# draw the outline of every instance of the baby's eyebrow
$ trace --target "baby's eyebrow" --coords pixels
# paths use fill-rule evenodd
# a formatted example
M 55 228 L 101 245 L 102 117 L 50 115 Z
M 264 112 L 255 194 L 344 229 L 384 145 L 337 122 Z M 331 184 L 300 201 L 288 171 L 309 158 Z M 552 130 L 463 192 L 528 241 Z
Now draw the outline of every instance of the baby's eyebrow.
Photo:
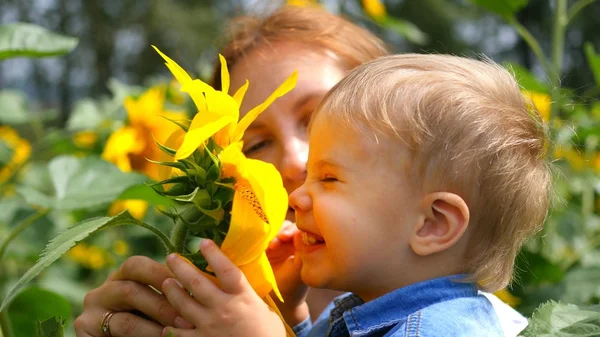
M 345 165 L 343 165 L 337 161 L 331 158 L 326 158 L 328 159 L 321 159 L 317 161 L 314 164 L 315 167 L 319 169 L 330 168 L 339 169 L 343 169 Z

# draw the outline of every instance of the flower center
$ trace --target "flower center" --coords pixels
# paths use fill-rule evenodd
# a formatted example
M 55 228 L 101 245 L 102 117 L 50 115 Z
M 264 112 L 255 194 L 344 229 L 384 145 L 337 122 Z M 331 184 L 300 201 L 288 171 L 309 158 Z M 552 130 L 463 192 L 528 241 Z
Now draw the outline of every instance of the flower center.
M 245 181 L 240 181 L 235 183 L 234 187 L 236 191 L 240 192 L 242 198 L 248 201 L 252 207 L 255 212 L 259 217 L 262 220 L 269 225 L 269 222 L 264 212 L 256 195 L 252 189 L 249 183 Z

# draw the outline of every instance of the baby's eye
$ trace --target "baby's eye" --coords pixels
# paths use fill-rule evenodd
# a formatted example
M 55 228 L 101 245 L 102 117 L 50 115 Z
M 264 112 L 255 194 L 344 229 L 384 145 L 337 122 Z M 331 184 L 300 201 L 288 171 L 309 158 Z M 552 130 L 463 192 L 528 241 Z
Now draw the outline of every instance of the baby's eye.
M 329 175 L 324 176 L 321 180 L 323 182 L 335 182 L 339 180 L 333 176 Z

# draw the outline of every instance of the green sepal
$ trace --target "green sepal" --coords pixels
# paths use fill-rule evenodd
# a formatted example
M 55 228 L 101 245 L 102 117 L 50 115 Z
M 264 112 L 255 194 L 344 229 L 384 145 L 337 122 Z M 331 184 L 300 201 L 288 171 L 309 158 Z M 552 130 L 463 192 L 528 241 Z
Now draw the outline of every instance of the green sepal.
M 173 196 L 172 197 L 174 200 L 184 202 L 193 203 L 197 207 L 209 207 L 211 204 L 211 197 L 206 189 L 201 189 L 200 187 L 196 187 L 193 192 L 185 195 Z
M 166 161 L 155 161 L 150 159 L 146 159 L 148 162 L 159 165 L 164 166 L 171 167 L 179 169 L 183 171 L 185 170 L 185 168 L 184 164 L 178 161 L 164 162 Z
M 196 182 L 199 185 L 205 187 L 207 182 L 207 173 L 205 169 L 199 165 L 192 161 L 186 161 L 186 164 L 189 165 L 188 171 L 187 173 L 189 176 L 193 176 L 193 178 Z
M 214 202 L 218 205 L 213 209 L 207 209 L 198 205 L 195 206 L 201 211 L 201 212 L 210 217 L 216 222 L 216 224 L 220 223 L 224 218 L 224 209 L 222 208 L 222 204 L 221 200 L 214 200 Z
M 177 151 L 163 145 L 152 135 L 154 141 L 161 151 L 172 157 L 174 157 Z
M 176 121 L 165 116 L 160 116 L 163 118 L 179 126 L 183 131 L 187 133 L 189 129 L 189 126 L 182 123 L 178 121 Z M 190 122 L 189 120 L 186 121 Z
M 193 191 L 190 192 L 191 188 L 193 188 L 193 186 L 189 186 L 189 184 L 182 184 L 178 183 L 173 186 L 169 188 L 169 190 L 163 192 L 157 190 L 154 186 L 155 191 L 163 196 L 168 197 L 174 200 L 178 200 L 175 198 L 182 196 L 191 194 Z
M 206 236 L 206 233 L 211 231 L 215 227 L 219 224 L 211 217 L 205 214 L 204 214 L 196 220 L 192 221 L 182 218 L 183 222 L 193 235 L 202 237 Z
M 151 187 L 160 186 L 161 186 L 165 184 L 173 184 L 178 183 L 185 184 L 189 184 L 191 180 L 191 178 L 187 176 L 177 176 L 175 177 L 169 178 L 161 181 L 149 184 L 147 185 Z

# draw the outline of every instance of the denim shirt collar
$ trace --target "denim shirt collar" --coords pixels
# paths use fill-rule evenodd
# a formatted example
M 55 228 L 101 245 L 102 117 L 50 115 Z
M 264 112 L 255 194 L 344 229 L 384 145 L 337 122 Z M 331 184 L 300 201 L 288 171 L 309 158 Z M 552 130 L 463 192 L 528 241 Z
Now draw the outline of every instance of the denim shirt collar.
M 369 334 L 378 330 L 389 329 L 411 314 L 436 303 L 457 298 L 477 296 L 477 287 L 474 283 L 456 282 L 466 275 L 454 275 L 417 283 L 397 289 L 385 295 L 365 303 L 357 296 L 353 294 L 347 294 L 337 298 L 335 302 L 335 306 L 330 313 L 329 327 L 327 336 L 360 336 Z

